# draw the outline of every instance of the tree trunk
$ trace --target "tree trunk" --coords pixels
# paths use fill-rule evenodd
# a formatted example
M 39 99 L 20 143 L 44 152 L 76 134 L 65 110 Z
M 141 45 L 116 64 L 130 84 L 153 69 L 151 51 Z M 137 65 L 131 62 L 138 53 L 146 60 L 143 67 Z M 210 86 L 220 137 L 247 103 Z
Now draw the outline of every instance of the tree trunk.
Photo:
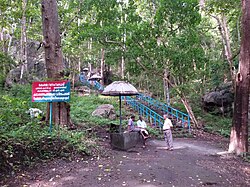
M 229 152 L 234 152 L 238 155 L 245 152 L 248 152 L 248 113 L 249 109 L 250 77 L 250 52 L 249 54 L 250 48 L 250 1 L 246 0 L 242 0 L 242 35 L 241 44 L 240 59 L 239 70 L 236 79 L 236 86 L 234 104 L 233 125 L 231 131 L 229 150 Z
M 222 19 L 222 29 L 224 34 L 223 35 L 225 36 L 221 36 L 224 38 L 225 42 L 225 55 L 227 60 L 229 64 L 230 70 L 231 79 L 233 82 L 233 83 L 235 82 L 234 78 L 235 78 L 234 72 L 234 68 L 232 60 L 232 54 L 230 40 L 230 35 L 228 26 L 227 21 L 225 16 L 223 14 Z
M 190 117 L 192 122 L 193 122 L 195 128 L 198 128 L 199 126 L 198 122 L 193 112 L 192 108 L 189 103 L 184 94 L 185 93 L 180 92 L 182 91 L 177 90 L 178 95 L 180 96 L 181 100 L 185 107 Z M 165 79 L 171 87 L 177 86 L 176 82 L 175 80 L 175 84 L 171 83 L 171 82 L 168 77 L 165 77 Z
M 88 60 L 89 60 L 88 64 L 89 68 L 89 77 L 87 78 L 90 78 L 93 72 L 92 71 L 92 62 L 93 64 L 92 59 L 92 44 L 93 40 L 91 37 L 90 40 L 88 42 Z
M 200 11 L 201 10 L 205 7 L 205 0 L 199 0 Z
M 122 50 L 121 65 L 121 77 L 124 81 L 125 75 L 125 61 L 126 45 L 126 28 L 124 28 L 123 33 L 122 41 L 123 45 Z M 127 14 L 124 14 L 124 16 L 122 16 L 121 21 L 122 24 L 125 24 L 126 22 Z
M 21 84 L 24 80 L 24 78 L 23 76 L 27 70 L 27 43 L 26 26 L 26 14 L 27 0 L 23 0 L 22 3 L 22 7 L 23 11 L 22 20 L 21 37 L 21 69 L 20 78 Z
M 104 73 L 104 69 L 105 55 L 105 51 L 102 47 L 101 52 L 101 84 L 104 85 L 104 74 L 103 71 Z
M 124 79 L 125 77 L 124 70 L 125 72 L 125 62 L 124 55 L 122 55 L 121 60 L 121 78 Z
M 190 117 L 192 122 L 193 122 L 195 128 L 198 128 L 199 127 L 198 122 L 195 116 L 191 107 L 186 98 L 187 97 L 182 96 L 181 99 L 181 100 L 185 107 Z
M 248 112 L 248 136 L 250 133 L 250 127 L 249 129 L 250 121 L 250 93 L 249 95 L 249 99 Z M 248 143 L 248 145 L 249 145 L 249 144 Z
M 230 40 L 230 35 L 226 18 L 223 14 L 220 18 L 216 16 L 211 16 L 214 17 L 216 19 L 219 26 L 219 30 L 221 35 L 223 46 L 224 44 L 224 54 L 229 65 L 230 71 L 230 77 L 233 83 L 234 86 L 235 84 L 235 77 L 234 68 L 232 60 L 232 54 Z
M 164 73 L 164 77 L 163 81 L 164 85 L 164 98 L 166 101 L 167 105 L 170 105 L 170 101 L 169 88 L 169 84 L 167 80 L 168 78 L 169 80 L 169 73 L 165 68 Z
M 43 30 L 44 42 L 45 54 L 45 58 L 47 73 L 49 80 L 62 80 L 64 76 L 63 73 L 64 68 L 63 59 L 61 48 L 61 40 L 60 36 L 59 27 L 57 7 L 57 0 L 42 0 L 41 3 L 42 9 L 41 7 L 42 15 Z M 52 114 L 52 119 L 54 124 L 66 125 L 70 125 L 70 104 L 63 102 L 53 103 Z M 49 105 L 47 105 L 47 113 L 49 113 Z

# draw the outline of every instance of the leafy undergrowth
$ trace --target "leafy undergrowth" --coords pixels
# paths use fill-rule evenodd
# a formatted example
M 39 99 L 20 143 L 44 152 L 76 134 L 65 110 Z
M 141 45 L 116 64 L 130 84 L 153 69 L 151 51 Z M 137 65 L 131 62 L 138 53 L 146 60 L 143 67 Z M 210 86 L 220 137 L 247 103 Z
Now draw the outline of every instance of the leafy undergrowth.
M 207 132 L 219 134 L 225 137 L 230 137 L 230 131 L 232 123 L 232 119 L 230 118 L 220 116 L 216 116 L 211 114 L 205 114 L 207 115 L 203 115 L 202 120 L 203 121 L 205 125 L 204 126 L 204 131 L 208 131 Z
M 36 124 L 29 124 L 28 126 L 24 125 L 19 128 L 6 133 L 0 135 L 0 173 L 7 174 L 14 173 L 24 167 L 30 166 L 36 162 L 42 160 L 50 160 L 58 157 L 71 158 L 77 155 L 86 156 L 90 154 L 96 147 L 96 143 L 93 138 L 89 139 L 83 132 L 73 131 L 69 131 L 65 129 L 61 128 L 58 130 L 53 130 L 53 133 L 48 132 L 48 128 L 42 127 Z
M 73 93 L 71 98 L 71 117 L 76 127 L 73 131 L 63 127 L 53 126 L 52 132 L 49 132 L 49 127 L 42 121 L 30 117 L 27 111 L 30 107 L 40 108 L 45 113 L 46 103 L 30 103 L 31 93 L 31 87 L 17 85 L 7 92 L 2 90 L 0 102 L 0 178 L 6 175 L 14 174 L 16 172 L 26 167 L 31 166 L 37 162 L 57 158 L 64 158 L 69 159 L 80 154 L 82 156 L 94 154 L 101 150 L 98 146 L 97 133 L 96 129 L 100 128 L 105 129 L 109 126 L 110 120 L 100 118 L 96 117 L 92 117 L 91 113 L 101 104 L 113 102 L 96 96 L 84 97 L 78 97 Z M 115 102 L 115 107 L 119 106 Z

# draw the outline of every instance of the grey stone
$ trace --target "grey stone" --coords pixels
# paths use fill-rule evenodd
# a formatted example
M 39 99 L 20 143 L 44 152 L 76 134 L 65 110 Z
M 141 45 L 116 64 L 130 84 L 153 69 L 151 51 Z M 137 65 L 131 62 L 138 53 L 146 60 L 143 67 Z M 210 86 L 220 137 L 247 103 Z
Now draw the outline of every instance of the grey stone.
M 105 118 L 110 118 L 108 119 L 115 120 L 116 118 L 116 113 L 113 105 L 108 104 L 104 104 L 104 105 L 97 106 L 99 107 L 94 111 L 93 110 L 92 116 L 97 116 Z

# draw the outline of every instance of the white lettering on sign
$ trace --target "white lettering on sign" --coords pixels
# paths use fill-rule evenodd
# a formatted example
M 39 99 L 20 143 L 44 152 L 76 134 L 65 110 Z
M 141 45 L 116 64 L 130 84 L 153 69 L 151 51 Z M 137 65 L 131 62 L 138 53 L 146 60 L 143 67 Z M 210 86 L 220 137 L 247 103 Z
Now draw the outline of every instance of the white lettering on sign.
M 46 97 L 42 98 L 43 101 L 47 101 L 58 100 L 69 100 L 69 96 L 65 97 L 62 97 L 53 96 L 49 97 Z M 40 101 L 41 99 L 40 97 L 36 97 L 34 96 L 33 98 L 35 101 L 38 100 Z
M 48 86 L 48 84 L 46 83 L 44 84 L 39 84 L 39 88 L 40 87 Z
M 32 85 L 32 101 L 35 102 L 61 102 L 69 101 L 70 99 L 70 82 L 66 81 L 58 81 L 60 82 L 54 81 L 56 82 L 34 82 Z

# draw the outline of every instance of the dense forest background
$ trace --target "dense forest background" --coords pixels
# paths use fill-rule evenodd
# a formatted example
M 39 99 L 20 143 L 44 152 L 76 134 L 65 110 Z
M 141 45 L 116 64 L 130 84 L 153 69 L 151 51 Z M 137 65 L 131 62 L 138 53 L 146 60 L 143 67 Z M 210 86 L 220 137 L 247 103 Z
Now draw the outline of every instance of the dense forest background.
M 235 76 L 238 71 L 241 37 L 241 0 L 224 0 L 220 1 L 214 0 L 136 0 L 132 1 L 124 0 L 58 0 L 58 13 L 64 69 L 63 78 L 71 80 L 73 89 L 80 85 L 79 74 L 84 68 L 88 67 L 90 71 L 99 72 L 103 78 L 102 82 L 107 84 L 111 81 L 120 80 L 126 80 L 130 82 L 140 91 L 166 102 L 183 111 L 187 110 L 191 115 L 194 127 L 221 134 L 229 138 L 232 121 L 233 96 L 235 87 Z M 31 91 L 29 85 L 34 81 L 47 81 L 47 75 L 44 57 L 44 50 L 46 43 L 43 38 L 43 34 L 41 14 L 41 2 L 33 0 L 12 1 L 6 0 L 1 0 L 0 11 L 0 70 L 1 102 L 0 125 L 3 138 L 2 143 L 7 146 L 7 142 L 12 139 L 14 145 L 20 136 L 20 129 L 25 128 L 31 129 L 32 133 L 37 130 L 35 124 L 41 121 L 31 121 L 25 113 L 30 107 L 37 107 L 45 110 L 46 106 L 30 102 Z M 78 107 L 74 107 L 74 98 L 71 105 L 73 123 L 79 123 L 79 115 L 76 111 L 84 112 Z M 220 93 L 224 92 L 218 102 L 206 102 L 212 95 L 205 95 L 211 92 Z M 10 148 L 1 156 L 6 158 L 14 155 Z M 74 145 L 83 135 L 76 134 L 74 141 L 68 140 Z M 34 139 L 49 135 L 45 133 L 47 135 L 27 136 Z M 79 147 L 86 153 L 86 148 Z M 16 134 L 10 133 L 15 129 Z M 95 98 L 94 101 L 102 102 Z M 6 147 L 2 146 L 3 152 Z M 9 166 L 8 161 L 4 164 Z M 88 107 L 92 108 L 93 103 Z
M 105 67 L 111 69 L 113 74 L 117 77 L 131 81 L 139 88 L 148 90 L 159 96 L 163 97 L 164 90 L 163 83 L 164 73 L 169 74 L 171 81 L 175 86 L 173 90 L 179 89 L 187 95 L 193 89 L 195 95 L 201 95 L 224 82 L 232 82 L 232 74 L 238 69 L 238 58 L 240 42 L 240 30 L 241 6 L 240 1 L 207 1 L 203 4 L 194 0 L 186 1 L 109 1 L 58 1 L 60 27 L 63 53 L 71 78 L 89 64 L 96 68 L 101 68 L 101 63 L 105 61 Z M 38 42 L 43 45 L 41 10 L 40 3 L 31 0 L 19 2 L 3 0 L 1 4 L 1 47 L 2 55 L 9 55 L 15 62 L 6 59 L 2 60 L 2 86 L 5 82 L 6 76 L 10 69 L 19 66 L 23 71 L 27 70 L 27 63 L 30 57 L 30 48 L 35 50 Z M 35 64 L 39 63 L 37 58 Z M 19 75 L 22 80 L 23 75 Z

